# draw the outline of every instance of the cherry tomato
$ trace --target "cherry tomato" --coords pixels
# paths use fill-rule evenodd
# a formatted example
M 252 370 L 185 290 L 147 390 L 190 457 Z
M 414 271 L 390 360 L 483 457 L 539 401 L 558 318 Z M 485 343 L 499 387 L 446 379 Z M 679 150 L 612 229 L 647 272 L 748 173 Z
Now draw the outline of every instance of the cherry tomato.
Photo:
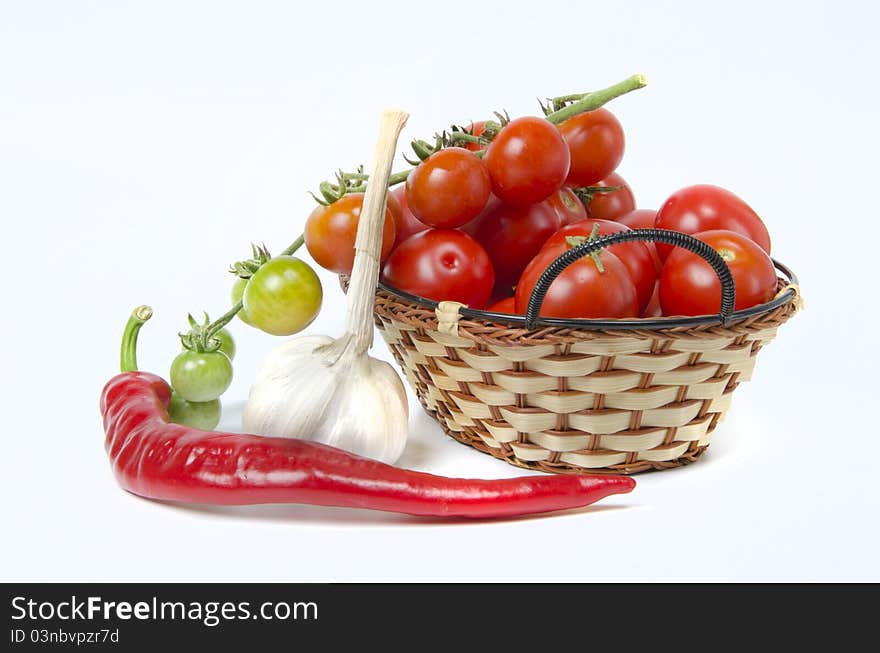
M 606 188 L 611 187 L 623 187 L 619 190 L 607 192 L 595 192 L 586 207 L 587 214 L 590 218 L 616 221 L 619 217 L 635 209 L 636 205 L 634 195 L 629 185 L 619 174 L 615 172 L 591 186 Z
M 493 263 L 496 279 L 500 286 L 509 286 L 515 284 L 528 263 L 541 248 L 544 243 L 560 226 L 559 216 L 547 201 L 525 206 L 515 206 L 499 202 L 492 210 L 485 213 L 472 225 L 468 225 L 477 241 L 485 248 Z
M 651 298 L 648 304 L 642 312 L 640 316 L 644 318 L 652 318 L 661 317 L 663 314 L 659 300 L 659 281 L 655 286 L 654 292 L 652 293 Z
M 493 304 L 486 309 L 487 311 L 500 313 L 515 314 L 517 313 L 515 305 L 515 297 L 508 297 Z
M 213 335 L 220 340 L 220 344 L 219 351 L 223 352 L 231 361 L 234 360 L 236 349 L 235 341 L 227 329 L 223 328 Z
M 447 229 L 431 229 L 412 236 L 398 246 L 385 263 L 382 271 L 383 281 L 396 288 L 426 298 L 438 301 L 457 301 L 477 309 L 485 307 L 491 295 L 494 283 L 494 273 L 488 254 L 476 240 L 462 231 Z
M 249 280 L 238 277 L 233 285 L 230 293 L 231 303 L 233 306 L 242 300 L 243 292 Z M 244 323 L 253 326 L 243 306 L 237 313 L 237 317 Z
M 527 116 L 513 120 L 500 130 L 486 151 L 484 160 L 491 176 L 493 192 L 503 201 L 509 204 L 526 205 L 542 201 L 563 186 L 569 168 L 570 158 L 568 147 L 556 126 L 541 118 Z
M 354 247 L 358 223 L 363 204 L 364 193 L 350 193 L 328 206 L 319 206 L 311 213 L 306 222 L 304 232 L 305 245 L 315 262 L 326 269 L 341 274 L 350 274 L 355 254 Z M 386 207 L 381 254 L 381 260 L 387 258 L 395 241 L 396 231 L 394 216 L 391 209 Z
M 417 219 L 409 209 L 406 199 L 406 190 L 404 185 L 400 185 L 394 189 L 389 193 L 389 198 L 394 197 L 400 210 L 399 217 L 396 217 L 396 231 L 395 246 L 407 239 L 416 233 L 429 229 L 429 227 Z
M 600 254 L 604 272 L 600 273 L 593 259 L 587 256 L 571 264 L 555 279 L 548 290 L 539 314 L 548 317 L 579 318 L 620 318 L 635 317 L 639 314 L 638 299 L 635 286 L 625 265 L 613 254 L 607 251 Z M 516 288 L 515 303 L 516 313 L 525 314 L 531 293 L 541 275 L 550 264 L 568 249 L 568 245 L 556 245 L 543 249 L 527 266 Z
M 579 114 L 560 124 L 559 129 L 570 149 L 571 163 L 567 179 L 568 184 L 579 187 L 594 185 L 612 173 L 617 167 L 622 159 L 625 146 L 624 131 L 616 118 L 608 109 L 600 108 L 592 111 Z
M 623 215 L 614 220 L 632 229 L 643 229 L 654 228 L 657 211 L 649 209 L 637 209 Z M 643 241 L 650 252 L 654 260 L 656 269 L 659 272 L 662 266 L 654 241 Z
M 719 313 L 721 298 L 721 284 L 711 266 L 700 257 L 682 248 L 674 248 L 667 258 L 660 275 L 659 286 L 659 301 L 664 315 L 710 315 Z M 764 303 L 772 299 L 777 287 L 777 278 L 771 258 L 760 246 L 746 236 L 727 230 L 708 230 L 693 235 L 720 253 L 732 273 L 736 289 L 735 311 Z
M 260 330 L 275 335 L 289 335 L 299 332 L 310 324 L 318 314 L 322 303 L 322 288 L 319 278 L 311 267 L 301 260 L 292 256 L 278 256 L 263 264 L 250 279 L 243 294 L 243 305 L 253 325 Z
M 567 187 L 563 187 L 550 196 L 546 201 L 554 208 L 560 220 L 560 224 L 563 226 L 586 219 L 587 217 L 587 212 L 583 204 L 571 188 Z
M 740 198 L 728 190 L 716 186 L 703 184 L 686 187 L 676 192 L 667 199 L 658 212 L 655 223 L 656 228 L 675 230 L 690 234 L 711 230 L 721 229 L 734 231 L 750 238 L 769 254 L 771 247 L 770 237 L 765 225 L 757 213 Z M 657 249 L 662 261 L 672 252 L 673 246 L 657 243 Z
M 611 245 L 605 250 L 618 258 L 625 265 L 631 276 L 637 290 L 639 311 L 647 306 L 655 287 L 657 273 L 654 261 L 644 243 L 636 241 Z M 571 236 L 582 237 L 591 236 L 594 226 L 599 226 L 598 235 L 607 235 L 630 230 L 624 225 L 612 221 L 588 219 L 561 228 L 550 238 L 546 242 L 542 249 L 563 246 L 567 245 L 566 238 Z
M 185 400 L 176 392 L 172 392 L 168 410 L 170 421 L 174 423 L 202 430 L 213 430 L 219 423 L 222 411 L 219 399 L 206 402 L 190 402 Z
M 454 147 L 437 151 L 422 162 L 410 173 L 406 181 L 406 201 L 411 212 L 424 224 L 439 228 L 453 228 L 461 226 L 476 217 L 486 205 L 492 188 L 488 170 L 480 158 L 464 148 Z
M 483 134 L 485 130 L 485 121 L 478 121 L 470 124 L 469 130 L 473 136 L 479 136 Z M 481 144 L 472 142 L 467 142 L 463 145 L 469 150 L 475 152 L 485 148 Z
M 187 350 L 177 355 L 172 362 L 169 379 L 174 391 L 183 399 L 190 402 L 210 402 L 220 397 L 228 388 L 231 383 L 233 375 L 232 365 L 228 357 L 220 351 L 208 352 L 199 352 Z

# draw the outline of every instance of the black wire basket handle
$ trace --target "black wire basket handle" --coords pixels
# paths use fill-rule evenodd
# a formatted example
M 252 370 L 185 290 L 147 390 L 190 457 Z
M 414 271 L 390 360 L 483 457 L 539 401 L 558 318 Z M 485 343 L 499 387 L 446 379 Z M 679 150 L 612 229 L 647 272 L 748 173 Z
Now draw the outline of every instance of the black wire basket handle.
M 546 293 L 553 282 L 569 265 L 586 256 L 612 245 L 635 241 L 652 241 L 684 248 L 698 255 L 711 265 L 721 283 L 721 302 L 719 316 L 722 325 L 727 324 L 735 308 L 735 284 L 729 268 L 724 260 L 712 247 L 690 235 L 676 231 L 650 228 L 630 230 L 600 237 L 572 248 L 561 255 L 551 263 L 539 278 L 530 296 L 525 315 L 526 326 L 530 329 L 535 328 Z

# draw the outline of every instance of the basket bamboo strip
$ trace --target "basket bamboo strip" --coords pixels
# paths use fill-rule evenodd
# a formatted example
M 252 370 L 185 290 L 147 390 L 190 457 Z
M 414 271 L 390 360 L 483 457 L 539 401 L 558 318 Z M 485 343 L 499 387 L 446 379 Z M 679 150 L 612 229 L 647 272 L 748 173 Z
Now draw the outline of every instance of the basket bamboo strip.
M 724 326 L 713 324 L 684 327 L 607 330 L 587 330 L 551 326 L 534 330 L 471 319 L 457 319 L 456 307 L 444 301 L 437 311 L 403 299 L 387 291 L 378 290 L 374 312 L 377 327 L 421 402 L 452 438 L 515 465 L 550 472 L 595 472 L 634 473 L 678 466 L 698 459 L 710 444 L 713 430 L 729 408 L 734 388 L 751 377 L 757 355 L 798 308 L 798 300 Z

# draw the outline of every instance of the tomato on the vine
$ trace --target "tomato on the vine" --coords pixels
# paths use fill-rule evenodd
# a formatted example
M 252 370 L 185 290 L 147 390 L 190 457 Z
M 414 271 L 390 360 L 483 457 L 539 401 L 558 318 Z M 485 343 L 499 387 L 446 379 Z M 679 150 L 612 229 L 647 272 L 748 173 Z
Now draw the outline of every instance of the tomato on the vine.
M 721 299 L 721 284 L 711 265 L 696 254 L 682 248 L 674 248 L 667 258 L 661 271 L 659 282 L 659 301 L 664 315 L 710 315 L 719 313 Z M 709 245 L 720 254 L 727 264 L 733 276 L 736 290 L 735 310 L 740 310 L 764 303 L 772 299 L 777 287 L 777 276 L 771 259 L 764 249 L 744 235 L 728 230 L 710 230 L 694 234 L 695 237 Z
M 547 201 L 524 206 L 515 206 L 501 202 L 485 213 L 467 228 L 485 249 L 493 263 L 497 282 L 501 285 L 514 285 L 529 262 L 541 248 L 544 243 L 560 226 L 560 220 L 554 208 Z
M 476 217 L 486 205 L 492 189 L 489 173 L 483 161 L 472 152 L 461 147 L 451 147 L 437 151 L 419 164 L 408 176 L 405 185 L 406 200 L 410 211 L 424 224 L 438 228 L 456 228 Z
M 718 186 L 703 184 L 682 188 L 669 197 L 658 211 L 655 222 L 656 228 L 680 231 L 692 235 L 701 232 L 720 229 L 733 231 L 748 237 L 769 254 L 771 247 L 770 237 L 766 227 L 756 212 L 744 201 L 732 192 Z M 671 245 L 658 244 L 657 249 L 661 259 L 665 259 L 673 249 Z
M 406 190 L 404 185 L 400 185 L 389 192 L 388 196 L 390 201 L 393 197 L 400 211 L 400 215 L 395 215 L 396 229 L 395 246 L 415 234 L 426 230 L 430 228 L 416 218 L 410 210 L 406 201 Z
M 321 267 L 340 274 L 351 274 L 355 252 L 354 247 L 358 223 L 363 206 L 364 193 L 350 193 L 327 206 L 320 205 L 310 214 L 305 224 L 304 235 L 305 244 L 311 256 Z M 396 229 L 394 215 L 387 205 L 383 233 L 381 259 L 387 258 L 395 241 Z
M 232 286 L 230 294 L 231 302 L 233 306 L 242 300 L 243 293 L 248 281 L 248 279 L 238 277 Z M 247 314 L 246 310 L 242 307 L 237 313 L 237 317 L 246 324 L 253 326 Z
M 249 319 L 256 328 L 273 335 L 289 335 L 299 332 L 310 324 L 318 314 L 322 303 L 322 288 L 318 276 L 308 264 L 301 260 L 292 256 L 278 256 L 263 264 L 251 278 L 245 288 L 242 300 Z
M 654 290 L 657 276 L 655 264 L 650 252 L 643 242 L 637 241 L 614 244 L 605 250 L 616 256 L 625 265 L 631 276 L 637 290 L 639 310 L 643 310 L 647 305 Z M 598 227 L 597 235 L 602 236 L 630 230 L 628 226 L 612 221 L 588 219 L 561 228 L 550 238 L 546 242 L 542 249 L 555 247 L 566 246 L 568 237 L 590 237 L 595 227 Z
M 615 255 L 604 250 L 599 255 L 604 271 L 600 272 L 592 257 L 587 256 L 576 261 L 562 271 L 549 287 L 541 307 L 540 315 L 547 317 L 578 318 L 625 318 L 639 316 L 638 298 L 635 286 L 627 268 Z M 516 312 L 523 315 L 526 311 L 530 296 L 541 275 L 553 261 L 569 249 L 568 245 L 554 245 L 545 248 L 529 263 L 522 275 L 516 289 L 515 302 Z
M 587 212 L 582 202 L 570 187 L 563 187 L 554 193 L 546 200 L 555 210 L 560 220 L 560 224 L 563 226 L 586 219 L 587 217 Z
M 206 402 L 191 402 L 184 399 L 176 392 L 172 392 L 168 408 L 169 417 L 171 422 L 201 430 L 211 430 L 215 428 L 220 420 L 222 409 L 219 399 Z
M 591 186 L 602 188 L 619 188 L 619 190 L 604 192 L 594 192 L 586 208 L 587 213 L 590 218 L 608 220 L 616 220 L 620 217 L 634 210 L 636 206 L 634 195 L 630 186 L 618 173 L 615 172 Z
M 544 200 L 563 185 L 569 170 L 570 156 L 569 150 L 558 128 L 543 118 L 525 116 L 511 121 L 498 132 L 487 149 L 484 159 L 492 180 L 492 190 L 503 202 L 519 205 L 529 205 Z
M 395 288 L 422 297 L 439 301 L 457 301 L 477 309 L 485 307 L 492 293 L 495 277 L 492 264 L 487 253 L 477 241 L 463 231 L 448 229 L 431 229 L 412 236 L 396 247 L 383 266 L 382 275 L 384 281 Z
M 174 391 L 183 399 L 190 402 L 210 402 L 220 397 L 228 388 L 231 383 L 233 375 L 232 365 L 228 357 L 220 351 L 204 352 L 185 350 L 176 356 L 171 365 L 169 379 Z
M 559 124 L 559 129 L 570 149 L 571 163 L 567 179 L 567 184 L 580 187 L 594 185 L 612 173 L 617 167 L 622 159 L 625 146 L 624 132 L 619 122 L 611 112 L 604 108 L 594 110 L 576 115 Z
M 485 121 L 478 121 L 471 124 L 468 129 L 471 135 L 479 137 L 485 132 Z M 473 152 L 477 152 L 485 147 L 479 143 L 471 142 L 465 142 L 464 147 Z

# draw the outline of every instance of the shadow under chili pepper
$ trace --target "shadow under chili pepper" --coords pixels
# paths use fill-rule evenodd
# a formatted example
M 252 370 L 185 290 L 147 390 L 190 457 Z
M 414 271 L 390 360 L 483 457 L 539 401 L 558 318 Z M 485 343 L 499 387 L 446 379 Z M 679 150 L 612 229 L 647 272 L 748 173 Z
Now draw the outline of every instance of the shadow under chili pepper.
M 216 516 L 243 520 L 344 527 L 351 526 L 474 526 L 533 521 L 541 521 L 554 518 L 571 518 L 577 515 L 586 515 L 637 507 L 625 505 L 591 505 L 580 508 L 513 516 L 475 519 L 454 517 L 428 517 L 343 507 L 315 506 L 300 504 L 267 504 L 228 506 L 193 504 L 142 499 L 162 504 L 177 511 L 200 515 L 207 517 Z

